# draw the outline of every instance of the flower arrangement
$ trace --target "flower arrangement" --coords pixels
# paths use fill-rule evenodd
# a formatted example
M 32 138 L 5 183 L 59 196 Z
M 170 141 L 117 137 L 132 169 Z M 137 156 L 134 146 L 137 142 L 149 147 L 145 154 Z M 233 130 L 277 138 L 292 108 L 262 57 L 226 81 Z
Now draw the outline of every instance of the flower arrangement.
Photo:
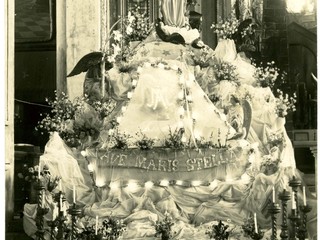
M 230 227 L 227 225 L 226 225 L 220 220 L 218 224 L 216 225 L 212 225 L 210 229 L 205 232 L 205 234 L 209 236 L 210 239 L 215 240 L 227 240 L 231 231 L 226 230 Z
M 77 98 L 72 101 L 68 98 L 67 94 L 62 93 L 59 97 L 55 91 L 55 97 L 54 101 L 45 99 L 52 108 L 51 113 L 47 114 L 37 125 L 36 130 L 41 132 L 41 134 L 53 132 L 58 132 L 60 136 L 69 147 L 77 147 L 85 145 L 90 145 L 99 137 L 99 133 L 103 126 L 103 119 L 108 116 L 115 106 L 115 102 L 111 100 L 101 101 L 90 101 L 87 97 Z
M 278 132 L 274 133 L 271 133 L 268 137 L 268 144 L 270 148 L 270 149 L 274 147 L 279 146 L 285 142 L 284 136 L 283 132 L 277 133 Z
M 97 231 L 102 234 L 103 238 L 103 239 L 110 240 L 115 240 L 119 238 L 126 230 L 126 226 L 121 219 L 119 220 L 114 218 L 110 216 L 108 216 L 102 223 L 102 228 L 101 228 Z
M 138 139 L 135 143 L 135 145 L 139 147 L 139 149 L 144 150 L 148 150 L 152 149 L 154 144 L 155 144 L 155 139 L 150 138 L 145 135 L 145 134 L 141 132 L 143 131 L 141 131 L 137 133 L 136 134 L 138 138 Z
M 262 161 L 260 167 L 260 171 L 267 175 L 271 175 L 277 171 L 279 167 L 280 159 L 278 153 L 279 153 L 279 149 L 277 146 L 270 148 L 270 154 L 265 155 L 262 157 Z
M 232 64 L 228 62 L 222 61 L 217 62 L 219 63 L 214 64 L 214 68 L 216 69 L 215 74 L 215 78 L 217 82 L 219 82 L 225 80 L 226 80 L 237 83 L 238 85 L 238 75 L 236 72 L 236 67 Z
M 172 227 L 174 224 L 171 217 L 170 217 L 168 213 L 165 213 L 164 219 L 162 220 L 158 220 L 155 225 L 155 231 L 156 229 L 155 237 L 161 236 L 161 239 L 164 240 L 168 240 L 172 238 Z
M 262 232 L 258 224 L 257 226 L 257 231 L 256 233 L 254 221 L 253 217 L 249 217 L 249 218 L 245 220 L 244 224 L 241 226 L 245 237 L 249 237 L 253 239 L 262 239 L 264 235 L 264 232 Z
M 291 110 L 292 112 L 296 111 L 296 109 L 295 105 L 297 101 L 296 100 L 296 93 L 291 97 L 290 98 L 288 94 L 285 94 L 279 89 L 276 90 L 278 96 L 276 98 L 276 104 L 275 111 L 278 116 L 284 118 Z
M 199 66 L 201 67 L 199 68 L 204 68 L 209 66 L 211 61 L 214 59 L 214 54 L 210 49 L 208 46 L 204 47 L 199 50 L 199 54 L 195 54 L 194 50 L 189 52 L 190 57 L 192 60 L 194 65 Z
M 186 148 L 187 145 L 188 147 L 187 140 L 184 135 L 185 130 L 183 129 L 185 128 L 175 129 L 173 132 L 170 127 L 169 129 L 169 133 L 167 137 L 164 141 L 164 147 L 169 148 L 177 149 L 181 149 Z
M 126 149 L 131 145 L 131 141 L 130 143 L 132 137 L 129 135 L 124 133 L 120 133 L 118 129 L 119 128 L 113 128 L 115 129 L 110 129 L 109 132 L 110 137 L 108 145 L 111 147 L 109 148 L 122 149 Z
M 125 20 L 126 27 L 125 32 L 125 39 L 128 41 L 141 41 L 145 39 L 148 36 L 150 28 L 150 21 L 148 17 L 146 12 L 141 13 L 140 7 L 136 4 L 132 11 L 129 11 L 127 16 Z
M 256 71 L 255 71 L 254 76 L 256 79 L 258 87 L 259 86 L 264 87 L 268 87 L 272 88 L 274 85 L 279 75 L 279 69 L 275 66 L 275 62 L 273 61 L 271 62 L 267 62 L 265 67 L 262 66 L 256 67 Z
M 22 170 L 23 171 L 18 173 L 18 175 L 17 175 L 19 179 L 23 179 L 26 183 L 25 188 L 30 183 L 35 183 L 39 178 L 38 176 L 40 175 L 40 180 L 47 191 L 51 192 L 57 187 L 59 182 L 61 178 L 57 176 L 56 177 L 52 177 L 48 167 L 46 166 L 48 165 L 44 165 L 42 170 L 41 172 L 38 165 L 31 167 L 30 167 L 26 164 L 25 163 Z
M 240 22 L 239 21 L 233 13 L 232 15 L 224 20 L 221 19 L 217 22 L 219 23 L 213 24 L 211 26 L 212 31 L 217 34 L 220 39 L 232 39 L 233 35 L 237 32 Z

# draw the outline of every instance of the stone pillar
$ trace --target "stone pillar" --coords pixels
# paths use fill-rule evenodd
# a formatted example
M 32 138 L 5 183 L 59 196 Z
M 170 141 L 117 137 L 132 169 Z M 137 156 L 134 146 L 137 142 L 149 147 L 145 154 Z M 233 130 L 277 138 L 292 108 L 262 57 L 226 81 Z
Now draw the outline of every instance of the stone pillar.
M 71 71 L 80 59 L 87 54 L 94 51 L 100 51 L 101 45 L 101 15 L 100 6 L 101 2 L 96 0 L 68 0 L 64 1 L 57 1 L 57 70 L 58 74 L 57 83 L 58 91 L 66 91 L 70 97 L 72 99 L 83 94 L 83 85 L 85 73 L 72 77 L 66 79 L 66 75 L 71 72 Z M 109 1 L 105 0 L 103 1 L 107 2 Z

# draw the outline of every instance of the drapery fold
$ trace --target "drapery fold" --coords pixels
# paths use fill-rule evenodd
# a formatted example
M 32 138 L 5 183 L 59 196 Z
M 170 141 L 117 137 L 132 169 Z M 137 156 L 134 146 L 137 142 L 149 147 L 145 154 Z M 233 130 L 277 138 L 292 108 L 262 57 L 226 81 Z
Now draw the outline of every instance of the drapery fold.
M 162 0 L 161 9 L 162 14 L 163 16 L 163 20 L 166 25 L 178 27 L 182 27 L 185 25 L 186 21 L 185 15 L 186 9 L 186 2 L 183 0 Z

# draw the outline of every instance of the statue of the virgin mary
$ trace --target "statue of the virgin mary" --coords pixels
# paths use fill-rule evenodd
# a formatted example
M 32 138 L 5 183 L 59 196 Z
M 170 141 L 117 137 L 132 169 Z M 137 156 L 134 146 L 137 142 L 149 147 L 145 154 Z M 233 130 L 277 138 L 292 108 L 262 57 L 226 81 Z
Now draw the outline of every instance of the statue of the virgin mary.
M 136 52 L 129 64 L 139 64 L 134 81 L 123 80 L 123 74 L 116 67 L 107 72 L 113 89 L 117 91 L 117 98 L 122 100 L 120 111 L 111 116 L 119 121 L 118 131 L 134 136 L 138 131 L 151 138 L 157 137 L 161 146 L 165 138 L 171 131 L 182 130 L 184 139 L 195 144 L 197 139 L 202 139 L 218 144 L 218 142 L 224 142 L 235 134 L 235 130 L 228 123 L 225 115 L 217 109 L 199 85 L 195 79 L 193 67 L 189 66 L 187 53 L 192 48 L 191 44 L 198 40 L 200 35 L 198 29 L 192 29 L 186 16 L 186 1 L 180 1 L 162 0 L 161 5 L 162 20 L 157 22 L 156 31 L 152 32 L 146 40 L 137 47 Z

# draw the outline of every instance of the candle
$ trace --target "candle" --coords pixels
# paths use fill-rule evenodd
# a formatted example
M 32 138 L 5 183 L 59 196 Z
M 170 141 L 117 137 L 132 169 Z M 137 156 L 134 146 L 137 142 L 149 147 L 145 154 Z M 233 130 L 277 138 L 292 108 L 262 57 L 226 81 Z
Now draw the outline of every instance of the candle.
M 275 189 L 273 185 L 272 190 L 272 202 L 275 203 Z
M 255 233 L 258 233 L 258 231 L 257 218 L 256 213 L 254 213 L 254 221 Z
M 98 216 L 96 216 L 96 220 L 95 229 L 95 235 L 97 235 L 98 231 Z
M 73 186 L 73 202 L 75 205 L 76 201 L 76 189 L 74 184 Z
M 294 196 L 294 192 L 292 190 L 292 210 L 295 210 L 296 209 L 296 205 Z
M 59 190 L 62 191 L 62 182 L 60 178 L 59 183 Z
M 303 203 L 305 207 L 306 205 L 306 197 L 305 186 L 303 186 Z

